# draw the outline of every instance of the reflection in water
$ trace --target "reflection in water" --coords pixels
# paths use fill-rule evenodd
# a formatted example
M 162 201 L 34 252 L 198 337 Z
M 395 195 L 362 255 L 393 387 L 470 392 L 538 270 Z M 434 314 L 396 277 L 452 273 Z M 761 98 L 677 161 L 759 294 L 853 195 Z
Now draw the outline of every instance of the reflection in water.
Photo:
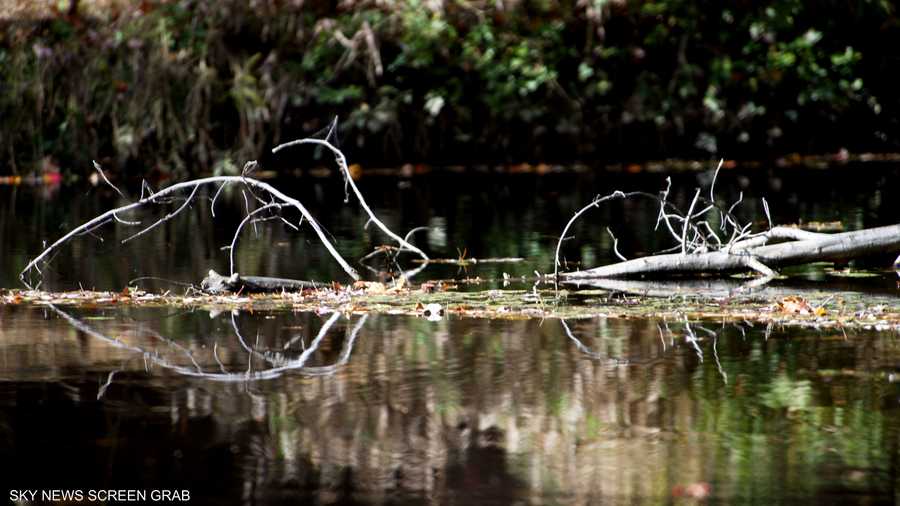
M 361 316 L 346 340 L 338 360 L 333 364 L 325 366 L 307 367 L 307 362 L 311 355 L 315 353 L 330 329 L 342 314 L 334 311 L 307 347 L 300 334 L 283 345 L 283 350 L 268 350 L 261 352 L 248 345 L 238 327 L 234 313 L 232 313 L 231 321 L 237 341 L 248 355 L 247 369 L 241 372 L 229 371 L 219 357 L 218 341 L 214 345 L 210 354 L 219 368 L 219 372 L 212 372 L 204 368 L 192 351 L 154 331 L 151 336 L 168 346 L 168 351 L 174 351 L 190 361 L 190 365 L 180 365 L 175 361 L 169 359 L 158 349 L 148 349 L 136 344 L 130 344 L 96 331 L 88 325 L 52 304 L 45 306 L 78 330 L 111 346 L 140 354 L 143 358 L 148 369 L 152 365 L 161 367 L 187 377 L 197 377 L 212 381 L 229 382 L 250 382 L 277 378 L 292 370 L 305 375 L 327 375 L 335 373 L 349 358 L 358 333 L 369 315 Z M 286 352 L 298 339 L 305 346 L 296 358 L 289 358 Z M 98 394 L 98 398 L 102 397 L 102 393 L 111 381 L 114 373 L 110 373 L 107 382 Z M 262 363 L 262 369 L 254 369 L 253 364 L 254 358 Z
M 407 180 L 365 176 L 358 184 L 376 213 L 392 229 L 402 234 L 426 225 L 428 229 L 410 237 L 433 258 L 456 258 L 464 251 L 468 258 L 524 257 L 526 262 L 462 267 L 431 265 L 419 275 L 418 280 L 471 276 L 500 281 L 504 272 L 514 277 L 552 270 L 554 249 L 561 230 L 573 213 L 599 194 L 621 191 L 655 191 L 666 187 L 666 174 L 607 174 L 501 175 L 475 171 L 461 174 L 436 172 Z M 215 219 L 208 204 L 215 192 L 206 193 L 191 210 L 135 241 L 119 244 L 134 231 L 119 223 L 103 229 L 99 237 L 86 235 L 62 250 L 45 269 L 43 288 L 52 290 L 86 288 L 121 290 L 132 279 L 148 276 L 196 284 L 209 269 L 230 273 L 228 249 L 236 227 L 246 213 L 244 198 L 238 188 L 226 187 L 217 200 Z M 764 217 L 760 197 L 767 198 L 774 222 L 785 224 L 813 221 L 839 221 L 848 230 L 892 223 L 900 213 L 900 199 L 873 198 L 881 188 L 897 187 L 900 174 L 894 166 L 875 170 L 781 171 L 774 177 L 758 177 L 758 173 L 723 172 L 717 180 L 717 194 L 723 201 L 734 202 L 742 192 L 745 202 L 737 212 L 742 223 Z M 88 188 L 75 185 L 42 200 L 33 188 L 0 186 L 0 287 L 20 286 L 16 274 L 49 243 L 88 220 L 124 202 L 109 187 Z M 629 258 L 671 247 L 670 240 L 654 232 L 658 209 L 652 202 L 615 202 L 590 212 L 570 231 L 575 238 L 563 244 L 562 258 L 570 268 L 596 266 L 615 260 L 607 227 L 616 235 L 620 252 Z M 292 229 L 274 220 L 245 231 L 235 258 L 237 273 L 325 281 L 348 279 L 311 232 Z M 328 179 L 281 179 L 272 184 L 303 203 L 333 237 L 340 253 L 352 263 L 391 241 L 373 227 L 366 228 L 368 217 L 354 204 L 344 205 L 344 185 L 339 177 Z M 683 208 L 690 204 L 696 186 L 708 184 L 704 174 L 673 174 L 671 200 Z M 366 262 L 375 272 L 398 268 L 382 256 Z M 182 290 L 178 285 L 144 281 L 141 288 Z M 403 270 L 418 267 L 408 254 L 400 259 Z M 134 216 L 151 224 L 166 213 Z M 371 280 L 378 275 L 365 270 Z M 285 216 L 294 222 L 301 216 Z M 881 266 L 893 260 L 895 252 Z
M 623 319 L 495 321 L 450 317 L 437 322 L 386 315 L 347 318 L 336 313 L 243 313 L 209 318 L 206 313 L 168 314 L 159 309 L 82 310 L 71 314 L 85 327 L 74 326 L 50 307 L 0 307 L 0 444 L 6 460 L 20 463 L 6 478 L 12 486 L 188 488 L 194 502 L 251 503 L 265 502 L 510 504 L 663 502 L 702 491 L 718 500 L 891 503 L 898 485 L 898 389 L 893 380 L 900 353 L 897 335 L 883 333 L 772 329 L 707 322 L 632 321 Z M 184 371 L 237 375 L 301 361 L 302 367 L 263 381 L 216 382 Z

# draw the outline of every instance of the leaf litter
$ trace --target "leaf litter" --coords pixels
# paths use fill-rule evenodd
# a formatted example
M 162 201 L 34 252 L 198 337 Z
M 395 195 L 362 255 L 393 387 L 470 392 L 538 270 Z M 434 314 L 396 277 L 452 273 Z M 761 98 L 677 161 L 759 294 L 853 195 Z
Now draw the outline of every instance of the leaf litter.
M 167 307 L 192 310 L 225 311 L 338 311 L 349 314 L 384 314 L 417 316 L 432 320 L 463 317 L 497 319 L 580 319 L 584 318 L 659 319 L 678 319 L 762 322 L 788 326 L 854 328 L 900 331 L 900 299 L 895 296 L 849 292 L 804 291 L 803 295 L 786 293 L 789 287 L 769 294 L 762 292 L 746 295 L 694 295 L 682 293 L 665 297 L 596 288 L 575 288 L 555 289 L 551 283 L 542 288 L 458 291 L 459 281 L 428 281 L 420 285 L 359 282 L 346 286 L 335 283 L 327 287 L 280 293 L 246 293 L 210 295 L 191 289 L 183 294 L 168 292 L 153 293 L 131 287 L 118 292 L 84 290 L 57 292 L 17 289 L 0 289 L 0 305 L 54 305 L 85 308 L 144 307 Z

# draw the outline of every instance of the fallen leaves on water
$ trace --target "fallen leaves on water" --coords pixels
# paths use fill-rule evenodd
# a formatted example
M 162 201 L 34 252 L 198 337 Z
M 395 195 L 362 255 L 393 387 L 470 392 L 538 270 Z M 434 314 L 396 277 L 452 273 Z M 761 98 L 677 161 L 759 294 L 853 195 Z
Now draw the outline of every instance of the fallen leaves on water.
M 813 307 L 801 296 L 792 295 L 783 298 L 774 305 L 774 310 L 781 313 L 790 314 L 825 316 L 827 312 L 823 307 Z
M 877 320 L 888 309 L 887 306 L 882 304 L 883 305 L 874 305 L 860 311 L 858 311 L 853 315 L 857 318 L 861 320 Z
M 351 286 L 355 290 L 360 290 L 368 294 L 376 295 L 381 294 L 397 294 L 404 290 L 406 286 L 405 278 L 400 277 L 395 283 L 389 285 L 379 282 L 361 281 L 357 281 Z
M 233 294 L 211 295 L 189 290 L 185 294 L 149 293 L 132 288 L 126 294 L 122 291 L 99 292 L 95 291 L 49 292 L 22 290 L 0 290 L 0 306 L 53 304 L 88 309 L 132 307 L 144 308 L 161 307 L 199 309 L 210 311 L 302 311 L 389 314 L 425 317 L 436 314 L 439 318 L 538 319 L 561 318 L 682 319 L 686 316 L 692 319 L 737 320 L 819 328 L 864 329 L 900 331 L 900 304 L 895 297 L 882 297 L 871 295 L 841 295 L 828 311 L 809 302 L 821 297 L 806 298 L 794 295 L 772 300 L 732 297 L 726 300 L 703 298 L 661 298 L 633 295 L 626 298 L 605 290 L 572 290 L 564 298 L 552 289 L 534 290 L 429 291 L 413 285 L 391 287 L 383 283 L 369 282 L 333 290 L 327 285 L 319 289 L 261 294 Z
M 413 263 L 422 264 L 420 263 L 437 264 L 446 264 L 464 266 L 475 264 L 488 264 L 517 263 L 524 262 L 525 259 L 521 257 L 500 257 L 478 258 L 471 258 L 467 257 L 467 249 L 458 250 L 458 258 L 437 258 L 425 260 L 419 259 L 413 260 Z
M 423 282 L 420 286 L 420 290 L 424 293 L 444 292 L 445 291 L 457 289 L 458 285 L 449 283 L 442 281 L 429 281 Z
M 375 294 L 381 294 L 386 292 L 387 290 L 386 286 L 382 283 L 378 282 L 361 281 L 357 281 L 352 285 L 355 290 L 362 290 L 368 293 Z

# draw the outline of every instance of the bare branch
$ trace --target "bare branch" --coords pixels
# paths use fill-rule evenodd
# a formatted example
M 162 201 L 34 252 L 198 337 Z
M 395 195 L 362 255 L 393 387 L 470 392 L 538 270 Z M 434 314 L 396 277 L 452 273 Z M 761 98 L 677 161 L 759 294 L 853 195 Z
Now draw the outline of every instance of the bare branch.
M 752 235 L 740 241 L 730 245 L 730 251 L 740 251 L 764 245 L 773 240 L 796 240 L 825 239 L 830 235 L 826 234 L 807 231 L 798 228 L 777 226 L 761 233 Z
M 283 193 L 267 183 L 251 178 L 236 176 L 213 176 L 174 184 L 140 200 L 107 211 L 70 231 L 47 247 L 24 267 L 19 276 L 26 286 L 30 286 L 25 280 L 25 275 L 33 269 L 40 272 L 37 265 L 64 244 L 76 237 L 114 220 L 114 216 L 140 207 L 148 204 L 158 203 L 161 199 L 187 189 L 192 189 L 191 197 L 177 210 L 150 227 L 152 228 L 178 214 L 188 205 L 200 186 L 211 184 L 241 183 L 247 186 L 267 193 L 274 199 L 290 207 L 295 207 L 308 222 L 330 254 L 341 266 L 348 275 L 355 280 L 359 280 L 359 274 L 341 256 L 328 239 L 320 226 L 301 202 Z
M 564 228 L 558 241 L 555 253 L 554 272 L 554 278 L 558 277 L 558 268 L 560 265 L 559 255 L 562 243 L 569 229 L 576 220 L 583 214 L 593 207 L 599 207 L 599 204 L 611 199 L 620 198 L 626 198 L 626 194 L 620 191 L 616 191 L 604 197 L 597 196 L 587 205 L 574 214 Z
M 719 162 L 713 176 L 713 179 L 710 186 L 710 202 L 715 202 L 715 196 L 714 191 L 717 178 L 720 171 L 724 162 L 723 157 Z
M 219 187 L 212 199 L 210 207 L 210 211 L 213 218 L 215 218 L 215 205 L 217 200 L 227 183 L 223 182 Z
M 744 257 L 744 262 L 746 266 L 758 272 L 767 278 L 771 278 L 776 277 L 778 273 L 764 264 L 754 257 L 749 255 Z
M 876 228 L 833 234 L 815 234 L 810 238 L 774 244 L 742 248 L 738 251 L 729 251 L 728 247 L 715 251 L 687 255 L 677 254 L 666 254 L 640 258 L 586 270 L 561 274 L 567 279 L 618 277 L 652 274 L 723 272 L 753 269 L 768 277 L 778 275 L 772 268 L 781 265 L 795 264 L 813 261 L 824 261 L 853 258 L 900 249 L 900 223 Z M 800 231 L 796 237 L 803 237 L 810 233 Z M 777 227 L 771 231 L 781 233 L 785 229 Z
M 92 162 L 94 167 L 100 175 L 104 182 L 115 190 L 122 198 L 127 200 L 127 198 L 122 191 L 118 188 L 112 183 L 110 181 L 105 174 L 101 167 L 99 163 L 92 159 Z
M 614 252 L 618 258 L 619 258 L 623 261 L 627 261 L 627 259 L 618 251 L 617 247 L 618 241 L 609 228 L 607 226 L 606 230 L 613 241 L 613 248 Z
M 200 186 L 194 186 L 190 195 L 179 208 L 153 223 L 149 226 L 121 241 L 122 244 L 140 236 L 153 229 L 177 215 L 191 203 L 199 187 Z M 112 216 L 116 216 L 114 212 Z
M 384 233 L 399 243 L 401 248 L 405 248 L 418 254 L 425 260 L 428 260 L 428 256 L 424 252 L 393 232 L 382 222 L 377 217 L 367 204 L 360 191 L 351 177 L 348 165 L 344 153 L 326 140 L 307 138 L 293 141 L 279 145 L 272 150 L 273 153 L 277 153 L 283 149 L 297 145 L 310 144 L 323 146 L 332 152 L 336 158 L 337 163 L 345 178 L 345 184 L 349 185 L 355 195 L 361 206 L 368 215 L 371 221 L 377 225 Z
M 146 180 L 142 180 L 141 189 L 141 193 L 140 200 L 143 200 L 145 197 L 145 190 L 147 196 L 153 196 L 155 193 Z
M 235 273 L 234 266 L 234 253 L 236 244 L 242 227 L 255 215 L 269 209 L 278 208 L 278 209 L 282 208 L 286 204 L 277 204 L 273 203 L 256 209 L 245 216 L 236 228 L 229 250 L 230 275 Z
M 697 188 L 696 192 L 685 218 L 683 221 L 682 235 L 681 237 L 682 251 L 682 255 L 687 254 L 687 244 L 686 240 L 688 228 L 691 226 L 690 219 L 698 198 L 700 194 L 700 190 L 701 189 Z

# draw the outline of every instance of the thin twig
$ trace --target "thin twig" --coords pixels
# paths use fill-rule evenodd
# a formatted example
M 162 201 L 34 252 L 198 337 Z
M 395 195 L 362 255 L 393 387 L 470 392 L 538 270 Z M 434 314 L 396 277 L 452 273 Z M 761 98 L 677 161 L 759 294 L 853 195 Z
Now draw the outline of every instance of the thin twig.
M 687 243 L 686 241 L 688 228 L 690 227 L 690 217 L 697 202 L 697 200 L 700 194 L 700 190 L 701 189 L 697 188 L 696 192 L 688 211 L 686 215 L 687 218 L 683 220 L 683 224 L 681 240 L 682 248 L 682 255 L 687 254 Z
M 227 183 L 223 182 L 219 187 L 213 197 L 210 207 L 210 211 L 213 218 L 215 218 L 215 205 L 218 198 L 221 193 L 227 184 Z
M 345 176 L 345 184 L 349 185 L 355 195 L 361 206 L 367 214 L 372 222 L 376 224 L 384 233 L 399 243 L 401 247 L 406 248 L 420 255 L 425 261 L 429 258 L 424 252 L 393 232 L 382 222 L 377 217 L 367 204 L 360 191 L 351 177 L 348 165 L 345 157 L 342 151 L 337 148 L 328 141 L 320 139 L 307 138 L 288 142 L 275 147 L 272 152 L 277 153 L 283 149 L 298 145 L 307 144 L 320 145 L 330 150 L 336 158 L 337 163 L 342 172 Z
M 717 178 L 720 171 L 722 167 L 724 162 L 724 158 L 720 159 L 720 160 L 714 173 L 713 179 L 710 186 L 710 201 L 715 203 L 715 196 L 714 191 Z
M 234 253 L 236 244 L 242 227 L 255 215 L 261 212 L 269 209 L 278 208 L 278 209 L 282 208 L 286 204 L 278 204 L 272 203 L 256 209 L 245 216 L 239 224 L 236 229 L 231 242 L 229 250 L 229 255 L 230 275 L 235 274 L 234 265 Z
M 168 214 L 159 220 L 135 234 L 134 234 L 123 240 L 120 242 L 123 244 L 133 239 L 138 237 L 155 228 L 159 225 L 169 220 L 178 214 L 191 203 L 199 187 L 200 186 L 194 186 L 190 195 L 178 209 Z M 112 216 L 116 216 L 114 212 Z
M 623 261 L 627 261 L 627 258 L 625 257 L 619 252 L 617 247 L 618 241 L 609 228 L 610 227 L 606 227 L 606 230 L 613 241 L 613 250 L 617 257 Z
M 213 176 L 174 184 L 140 200 L 108 211 L 82 224 L 61 237 L 27 263 L 19 275 L 20 280 L 27 286 L 32 287 L 26 280 L 26 274 L 33 269 L 40 273 L 38 264 L 61 246 L 73 238 L 85 233 L 114 220 L 113 216 L 152 203 L 157 203 L 159 199 L 176 193 L 189 188 L 193 189 L 192 196 L 200 186 L 210 184 L 233 183 L 241 183 L 268 193 L 276 200 L 299 210 L 302 215 L 306 219 L 330 254 L 341 266 L 348 275 L 355 280 L 359 280 L 359 274 L 341 256 L 325 235 L 324 231 L 301 202 L 283 193 L 269 184 L 255 179 L 237 176 Z M 190 202 L 190 197 L 179 210 L 170 214 L 170 218 L 179 212 Z M 152 228 L 161 222 L 157 222 Z
M 122 198 L 128 200 L 124 193 L 109 180 L 102 169 L 99 163 L 94 160 L 92 162 L 94 167 L 100 175 L 104 182 L 115 190 Z
M 558 269 L 560 265 L 559 255 L 563 241 L 569 229 L 576 220 L 583 214 L 593 207 L 599 207 L 599 204 L 608 200 L 616 198 L 627 198 L 626 194 L 620 191 L 616 191 L 604 197 L 596 197 L 587 205 L 574 214 L 573 216 L 566 225 L 560 235 L 555 252 L 554 271 L 554 278 L 558 278 Z

